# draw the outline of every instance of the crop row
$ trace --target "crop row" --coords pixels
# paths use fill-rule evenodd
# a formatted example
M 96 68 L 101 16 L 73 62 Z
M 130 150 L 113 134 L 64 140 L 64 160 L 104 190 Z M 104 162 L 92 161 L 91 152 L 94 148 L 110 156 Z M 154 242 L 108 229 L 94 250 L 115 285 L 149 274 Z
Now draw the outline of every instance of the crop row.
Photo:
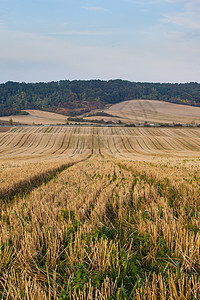
M 1 134 L 0 139 L 0 158 L 6 158 L 29 156 L 40 156 L 61 155 L 69 157 L 87 152 L 88 149 L 99 152 L 96 148 L 92 149 L 92 139 L 97 139 L 99 146 L 96 146 L 102 154 L 115 156 L 126 157 L 124 156 L 132 157 L 136 154 L 163 154 L 175 154 L 182 153 L 187 155 L 187 151 L 191 156 L 191 152 L 200 152 L 200 129 L 166 129 L 144 128 L 140 129 L 116 128 L 102 128 L 60 127 L 34 128 L 16 129 L 7 133 Z
M 172 167 L 143 162 L 116 161 L 108 160 L 100 156 L 92 156 L 86 160 L 64 170 L 50 181 L 36 188 L 28 194 L 11 203 L 3 204 L 0 223 L 1 264 L 0 269 L 1 278 L 0 283 L 1 295 L 11 299 L 34 299 L 35 295 L 40 299 L 199 299 L 200 282 L 198 275 L 200 271 L 200 234 L 200 218 L 199 173 L 191 169 L 185 172 L 184 168 L 172 173 Z M 195 179 L 191 182 L 191 174 Z
M 199 156 L 200 144 L 200 129 L 125 128 L 62 127 L 40 127 L 14 128 L 0 135 L 0 161 L 1 165 L 0 190 L 1 200 L 13 201 L 1 201 L 0 230 L 0 299 L 89 299 L 111 300 L 124 299 L 200 299 L 200 188 Z

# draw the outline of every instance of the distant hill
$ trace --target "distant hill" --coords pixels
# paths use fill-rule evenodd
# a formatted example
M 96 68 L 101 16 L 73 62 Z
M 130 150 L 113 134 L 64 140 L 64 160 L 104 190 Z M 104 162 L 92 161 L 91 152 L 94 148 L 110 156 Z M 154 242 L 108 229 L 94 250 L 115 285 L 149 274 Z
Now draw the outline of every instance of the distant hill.
M 187 123 L 200 124 L 200 107 L 196 107 L 187 105 L 176 104 L 162 101 L 154 100 L 130 100 L 122 102 L 113 105 L 104 112 L 109 115 L 113 115 L 113 118 L 109 117 L 105 120 L 111 120 L 116 123 L 120 118 L 122 122 L 127 123 L 142 123 L 146 122 L 151 123 L 179 123 L 185 124 Z
M 26 124 L 30 125 L 35 124 L 54 124 L 52 125 L 61 124 L 65 124 L 67 119 L 67 117 L 60 114 L 38 110 L 27 110 L 28 115 L 18 115 L 4 116 L 0 116 L 0 125 L 3 124 L 4 124 L 8 125 L 9 123 L 10 118 L 12 118 L 13 123 L 16 124 Z
M 85 113 L 95 109 L 102 109 L 108 104 L 115 104 L 126 100 L 137 99 L 159 100 L 182 104 L 186 104 L 194 106 L 200 106 L 200 84 L 194 82 L 181 84 L 163 83 L 148 83 L 132 82 L 119 79 L 115 80 L 104 81 L 100 80 L 86 80 L 88 81 L 79 80 L 71 81 L 67 80 L 63 80 L 55 82 L 43 83 L 26 83 L 8 82 L 0 85 L 0 116 L 3 116 L 24 113 L 20 110 L 31 109 L 37 109 L 60 113 L 73 116 Z

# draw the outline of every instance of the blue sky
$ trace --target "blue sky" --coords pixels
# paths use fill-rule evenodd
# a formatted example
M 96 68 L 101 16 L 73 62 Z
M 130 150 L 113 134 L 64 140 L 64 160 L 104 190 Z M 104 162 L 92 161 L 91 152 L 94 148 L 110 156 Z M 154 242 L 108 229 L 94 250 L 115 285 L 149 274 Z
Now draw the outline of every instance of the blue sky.
M 0 0 L 0 82 L 5 82 L 9 80 L 30 82 L 47 81 L 66 79 L 112 79 L 119 78 L 133 81 L 162 82 L 181 82 L 200 81 L 200 0 L 90 0 Z

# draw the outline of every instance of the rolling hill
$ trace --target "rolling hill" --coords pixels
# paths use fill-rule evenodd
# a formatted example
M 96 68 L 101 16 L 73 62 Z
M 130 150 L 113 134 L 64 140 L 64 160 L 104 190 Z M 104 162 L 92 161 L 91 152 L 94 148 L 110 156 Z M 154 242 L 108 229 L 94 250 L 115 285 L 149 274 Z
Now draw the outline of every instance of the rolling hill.
M 26 110 L 27 113 L 28 111 L 28 115 L 14 115 L 2 117 L 0 117 L 0 121 L 5 123 L 9 121 L 10 118 L 12 118 L 13 122 L 16 123 L 32 125 L 34 124 L 38 125 L 39 124 L 45 125 L 46 124 L 50 124 L 54 125 L 59 124 L 65 124 L 67 117 L 63 115 L 55 113 L 43 111 L 41 110 Z
M 113 105 L 108 109 L 104 111 L 109 114 L 114 116 L 118 116 L 123 122 L 128 123 L 142 123 L 146 121 L 148 122 L 169 123 L 200 123 L 200 107 L 197 107 L 186 105 L 175 104 L 162 101 L 150 100 L 129 100 L 131 101 L 126 101 Z
M 131 100 L 125 101 L 112 105 L 108 108 L 104 110 L 96 110 L 91 114 L 82 115 L 83 119 L 89 123 L 96 121 L 96 122 L 104 120 L 104 122 L 108 122 L 119 123 L 119 119 L 122 123 L 129 124 L 134 124 L 148 122 L 148 124 L 153 123 L 167 123 L 200 124 L 200 107 L 185 105 L 175 104 L 163 101 L 153 100 L 139 100 Z M 36 124 L 36 125 L 41 124 L 43 125 L 48 124 L 56 125 L 57 124 L 65 124 L 67 120 L 67 116 L 55 113 L 38 110 L 25 110 L 29 115 L 14 115 L 10 116 L 0 117 L 0 123 L 7 123 L 11 117 L 14 123 L 27 124 L 29 125 Z M 76 122 L 76 117 L 73 123 Z
M 3 116 L 17 114 L 22 114 L 24 110 L 43 110 L 74 116 L 89 112 L 95 109 L 102 109 L 106 107 L 106 105 L 112 105 L 121 102 L 133 99 L 145 99 L 164 101 L 173 103 L 200 106 L 200 84 L 194 82 L 181 84 L 163 83 L 148 83 L 132 82 L 118 79 L 116 80 L 103 81 L 101 80 L 77 80 L 71 81 L 67 80 L 63 80 L 55 82 L 43 83 L 26 83 L 8 82 L 0 85 L 0 116 Z

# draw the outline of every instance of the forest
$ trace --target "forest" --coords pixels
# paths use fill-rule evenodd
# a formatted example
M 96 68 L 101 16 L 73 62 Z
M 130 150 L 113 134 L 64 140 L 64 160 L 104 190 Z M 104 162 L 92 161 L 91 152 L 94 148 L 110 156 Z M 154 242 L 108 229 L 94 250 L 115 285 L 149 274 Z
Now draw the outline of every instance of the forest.
M 22 110 L 31 109 L 37 109 L 46 110 L 73 116 L 82 114 L 90 111 L 94 109 L 103 109 L 106 105 L 113 104 L 126 100 L 137 99 L 163 100 L 169 102 L 196 106 L 200 106 L 200 84 L 195 82 L 185 83 L 150 83 L 132 82 L 119 79 L 106 81 L 100 80 L 76 80 L 72 81 L 68 80 L 62 80 L 54 82 L 26 83 L 10 82 L 12 81 L 0 84 L 0 116 L 3 116 L 15 114 L 27 114 Z

